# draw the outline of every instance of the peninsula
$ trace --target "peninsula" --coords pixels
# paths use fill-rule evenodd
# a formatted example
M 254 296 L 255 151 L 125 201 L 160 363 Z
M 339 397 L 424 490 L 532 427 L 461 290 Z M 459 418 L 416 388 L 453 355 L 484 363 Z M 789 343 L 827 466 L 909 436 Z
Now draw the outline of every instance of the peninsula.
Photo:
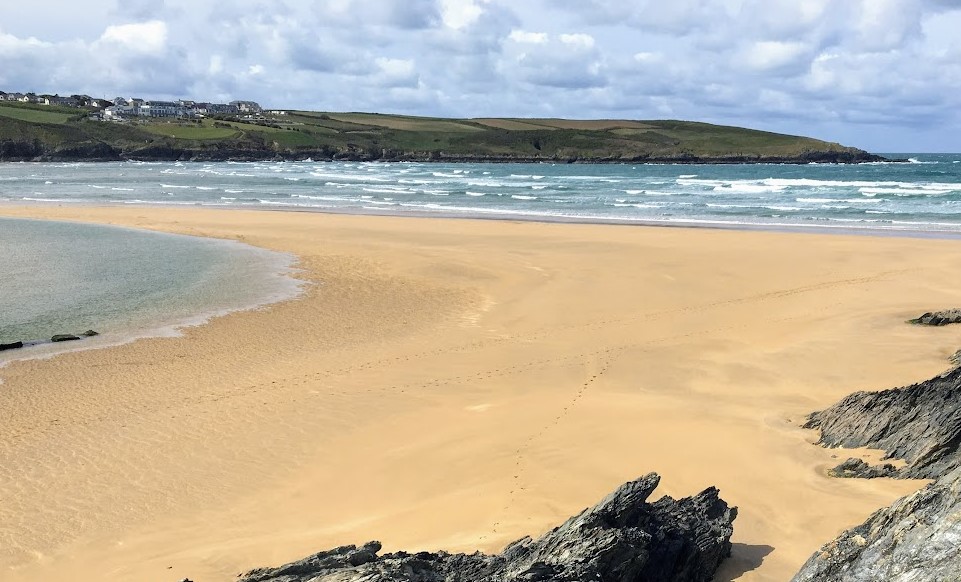
M 450 119 L 367 113 L 343 113 L 284 110 L 263 110 L 258 106 L 211 108 L 199 115 L 176 103 L 141 106 L 150 108 L 150 115 L 115 115 L 117 108 L 133 108 L 128 105 L 101 107 L 34 103 L 0 100 L 0 161 L 178 161 L 341 160 L 364 161 L 658 163 L 857 163 L 884 160 L 863 150 L 809 138 L 690 121 L 580 120 L 499 118 Z

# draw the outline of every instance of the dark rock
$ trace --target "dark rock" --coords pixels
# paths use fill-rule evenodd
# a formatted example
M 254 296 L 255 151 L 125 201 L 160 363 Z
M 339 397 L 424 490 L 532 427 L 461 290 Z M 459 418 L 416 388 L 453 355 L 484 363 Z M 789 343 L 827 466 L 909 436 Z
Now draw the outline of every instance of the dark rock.
M 594 507 L 587 509 L 536 540 L 526 537 L 508 545 L 499 555 L 433 553 L 421 552 L 414 555 L 404 552 L 376 556 L 381 544 L 373 541 L 359 548 L 353 545 L 319 553 L 276 569 L 257 569 L 242 575 L 239 582 L 439 582 L 542 581 L 569 582 L 591 580 L 606 582 L 652 581 L 710 581 L 720 563 L 730 554 L 732 527 L 737 511 L 719 498 L 717 489 L 710 488 L 693 497 L 677 500 L 665 497 L 653 503 L 646 502 L 660 480 L 656 474 L 650 474 L 620 487 Z
M 811 415 L 806 426 L 821 429 L 821 443 L 827 446 L 882 448 L 890 458 L 903 458 L 908 464 L 899 471 L 890 465 L 872 467 L 852 458 L 831 471 L 837 476 L 892 476 L 937 479 L 934 483 L 874 514 L 863 524 L 845 532 L 813 555 L 792 580 L 796 582 L 865 582 L 879 580 L 899 580 L 917 582 L 961 580 L 961 554 L 958 550 L 961 528 L 961 368 L 956 368 L 937 377 L 908 387 L 878 392 L 857 392 L 825 410 Z M 955 315 L 924 314 L 918 321 L 933 326 Z
M 889 581 L 934 582 L 961 580 L 961 552 L 958 545 L 961 534 L 961 469 L 957 469 L 912 495 L 902 498 L 889 507 L 877 511 L 864 523 L 843 533 L 835 540 L 825 545 L 809 559 L 794 577 L 792 582 L 860 582 Z
M 872 466 L 860 459 L 854 458 L 850 458 L 829 471 L 829 475 L 840 478 L 864 478 L 895 477 L 898 475 L 898 471 L 894 465 L 887 463 L 880 466 Z
M 961 309 L 951 309 L 933 312 L 928 312 L 915 319 L 910 320 L 911 323 L 934 326 L 941 326 L 956 323 L 961 323 Z
M 97 336 L 100 334 L 99 333 L 93 330 L 88 330 L 80 334 L 81 336 L 86 337 L 92 337 Z
M 80 340 L 81 338 L 75 335 L 69 334 L 56 334 L 51 339 L 52 342 L 60 342 Z
M 957 366 L 961 366 L 961 350 L 957 350 L 953 355 L 949 357 L 949 361 L 954 365 Z
M 10 343 L 0 343 L 0 351 L 2 351 L 14 349 L 18 349 L 24 347 L 23 341 L 17 341 Z
M 937 478 L 961 465 L 961 368 L 956 368 L 935 378 L 903 388 L 872 392 L 858 392 L 850 395 L 828 409 L 810 415 L 804 427 L 821 429 L 820 443 L 828 447 L 858 448 L 865 447 L 884 450 L 889 458 L 904 459 L 908 465 L 898 472 L 899 476 L 909 478 Z

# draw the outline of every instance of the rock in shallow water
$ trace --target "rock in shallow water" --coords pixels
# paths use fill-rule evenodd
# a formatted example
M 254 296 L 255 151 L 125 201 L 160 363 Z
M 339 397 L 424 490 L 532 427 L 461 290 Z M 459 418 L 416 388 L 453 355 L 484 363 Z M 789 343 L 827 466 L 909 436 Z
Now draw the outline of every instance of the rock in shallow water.
M 646 501 L 659 483 L 659 476 L 653 473 L 623 485 L 593 507 L 587 509 L 535 540 L 526 537 L 509 545 L 499 555 L 400 552 L 378 556 L 380 543 L 372 542 L 360 547 L 346 546 L 323 552 L 275 569 L 257 569 L 241 576 L 239 582 L 436 582 L 543 581 L 570 582 L 587 580 L 605 582 L 675 581 L 708 582 L 731 549 L 730 539 L 737 510 L 719 498 L 718 489 L 710 488 L 695 496 L 679 500 L 665 497 L 651 504 Z

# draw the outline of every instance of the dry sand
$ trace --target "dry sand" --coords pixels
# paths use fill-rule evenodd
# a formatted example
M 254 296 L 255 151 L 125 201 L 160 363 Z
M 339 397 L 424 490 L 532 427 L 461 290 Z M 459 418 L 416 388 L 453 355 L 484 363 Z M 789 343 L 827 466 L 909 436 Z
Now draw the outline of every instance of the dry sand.
M 76 219 L 235 239 L 297 254 L 311 287 L 302 299 L 221 318 L 175 337 L 10 364 L 0 374 L 0 581 L 228 581 L 244 569 L 283 563 L 323 548 L 380 538 L 388 549 L 496 550 L 525 533 L 536 535 L 597 500 L 621 483 L 653 470 L 663 475 L 661 493 L 685 497 L 713 484 L 738 508 L 734 553 L 718 579 L 785 581 L 818 546 L 921 483 L 829 479 L 824 471 L 848 455 L 812 446 L 815 435 L 798 427 L 805 415 L 859 389 L 879 389 L 918 381 L 942 371 L 961 342 L 961 325 L 934 329 L 906 325 L 903 321 L 928 309 L 959 306 L 961 258 L 957 241 L 615 226 L 548 224 L 193 209 L 38 207 L 0 209 L 6 215 Z

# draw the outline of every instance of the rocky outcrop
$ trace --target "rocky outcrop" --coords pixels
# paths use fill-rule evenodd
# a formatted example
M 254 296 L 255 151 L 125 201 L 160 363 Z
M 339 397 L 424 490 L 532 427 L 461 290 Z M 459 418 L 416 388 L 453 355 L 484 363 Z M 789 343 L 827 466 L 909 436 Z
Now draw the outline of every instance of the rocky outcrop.
M 810 415 L 805 427 L 821 429 L 820 443 L 826 446 L 851 448 L 866 447 L 885 450 L 888 458 L 904 459 L 908 464 L 898 472 L 899 476 L 915 478 L 935 478 L 961 466 L 961 369 L 956 368 L 940 376 L 908 387 L 874 392 L 858 392 L 850 395 L 828 409 Z
M 526 537 L 509 545 L 498 555 L 400 552 L 380 555 L 381 543 L 371 542 L 359 547 L 351 545 L 322 552 L 278 568 L 254 570 L 241 576 L 239 582 L 401 582 L 578 581 L 593 580 L 604 582 L 655 581 L 710 581 L 720 563 L 730 554 L 732 526 L 737 511 L 719 498 L 717 489 L 710 488 L 695 496 L 679 500 L 664 497 L 653 503 L 646 502 L 660 480 L 656 474 L 650 474 L 620 487 L 597 505 L 587 509 L 535 540 Z
M 893 464 L 887 463 L 880 465 L 873 466 L 868 464 L 864 460 L 855 458 L 850 458 L 828 471 L 831 477 L 846 478 L 863 478 L 896 477 L 898 474 L 898 470 Z
M 95 330 L 88 330 L 78 335 L 70 334 L 58 334 L 54 335 L 48 340 L 36 340 L 18 341 L 7 343 L 0 343 L 0 351 L 22 348 L 26 346 L 34 346 L 51 342 L 55 343 L 80 340 L 100 335 Z
M 932 312 L 927 312 L 917 318 L 910 320 L 910 323 L 934 326 L 940 326 L 957 323 L 961 323 L 961 309 L 951 309 Z
M 877 511 L 864 523 L 843 533 L 840 537 L 824 546 L 808 560 L 794 578 L 792 582 L 873 582 L 878 581 L 909 582 L 935 582 L 956 581 L 961 579 L 961 552 L 958 547 L 961 536 L 961 468 L 914 494 L 899 500 L 889 507 Z
M 830 447 L 867 447 L 885 450 L 888 458 L 901 458 L 908 464 L 899 470 L 891 464 L 871 466 L 858 459 L 849 459 L 831 471 L 831 475 L 843 477 L 868 477 L 891 476 L 937 479 L 925 488 L 875 513 L 864 523 L 847 531 L 814 554 L 793 578 L 794 582 L 865 582 L 879 580 L 912 582 L 961 581 L 961 554 L 958 550 L 961 534 L 961 368 L 956 368 L 935 378 L 906 387 L 878 392 L 859 392 L 851 395 L 826 410 L 810 415 L 806 427 L 821 430 L 820 443 Z M 912 322 L 928 325 L 942 325 L 955 322 L 961 312 L 953 310 L 926 314 Z
M 17 342 L 4 343 L 0 343 L 0 351 L 23 348 L 24 346 L 23 341 L 15 341 Z

